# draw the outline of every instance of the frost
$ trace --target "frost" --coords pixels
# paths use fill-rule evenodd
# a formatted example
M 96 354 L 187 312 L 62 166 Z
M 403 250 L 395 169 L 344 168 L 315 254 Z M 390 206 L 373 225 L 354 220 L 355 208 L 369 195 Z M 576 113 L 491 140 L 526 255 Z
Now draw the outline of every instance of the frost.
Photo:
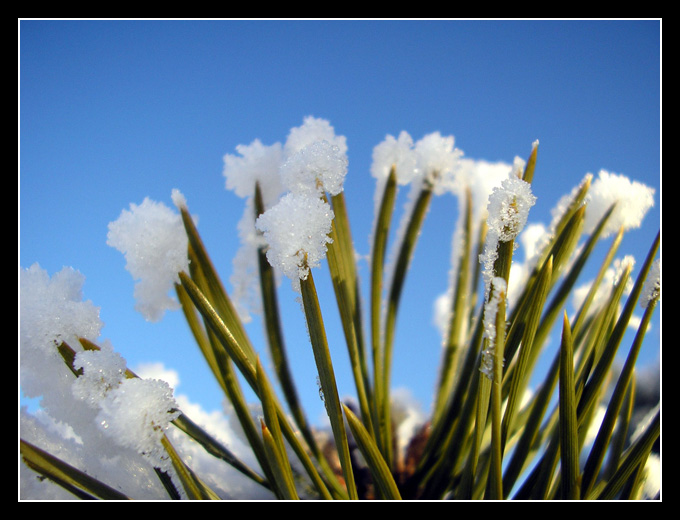
M 661 480 L 661 474 L 662 470 L 660 456 L 652 452 L 649 455 L 645 463 L 643 475 L 642 477 L 643 481 L 641 493 L 641 498 L 647 500 L 655 499 L 660 494 Z
M 585 186 L 591 183 L 592 178 L 592 174 L 587 174 L 580 183 L 572 188 L 571 192 L 562 196 L 551 210 L 552 219 L 547 229 L 540 235 L 535 236 L 535 243 L 533 247 L 533 252 L 531 255 L 527 254 L 527 268 L 531 270 L 542 253 L 555 236 L 557 228 L 567 212 L 574 203 L 578 194 L 582 191 Z
M 280 143 L 267 146 L 262 144 L 257 138 L 249 145 L 239 145 L 235 148 L 240 155 L 225 154 L 223 174 L 226 179 L 226 188 L 233 191 L 237 196 L 246 199 L 244 212 L 238 224 L 240 247 L 233 260 L 233 269 L 230 281 L 233 287 L 233 300 L 239 314 L 244 322 L 250 322 L 252 313 L 259 313 L 261 306 L 258 283 L 257 256 L 258 248 L 264 246 L 264 241 L 255 228 L 255 208 L 254 199 L 256 182 L 259 187 L 265 209 L 275 204 L 284 190 L 279 172 L 283 157 L 283 149 Z
M 83 301 L 82 290 L 84 275 L 68 266 L 51 276 L 36 263 L 29 268 L 20 270 L 19 316 L 20 320 L 20 382 L 22 393 L 31 398 L 42 397 L 42 405 L 61 417 L 73 413 L 73 400 L 71 396 L 70 385 L 74 377 L 55 347 L 64 341 L 77 351 L 82 349 L 79 340 L 80 336 L 94 342 L 104 325 L 99 316 L 99 309 L 90 301 Z
M 73 395 L 78 399 L 85 401 L 89 406 L 98 407 L 108 392 L 118 387 L 125 378 L 126 362 L 108 343 L 101 344 L 101 350 L 85 350 L 77 353 L 73 364 L 76 370 L 82 370 L 82 374 L 74 382 L 72 386 Z
M 303 194 L 321 196 L 326 191 L 331 195 L 338 195 L 343 189 L 343 183 L 347 172 L 348 162 L 346 154 L 337 146 L 326 140 L 319 140 L 306 145 L 288 158 L 281 167 L 280 171 L 282 183 L 292 192 Z
M 130 210 L 123 210 L 119 218 L 108 226 L 107 244 L 117 249 L 125 255 L 126 268 L 137 282 L 135 286 L 134 293 L 137 303 L 135 307 L 148 321 L 160 321 L 165 311 L 179 308 L 178 302 L 168 294 L 174 283 L 179 283 L 178 273 L 188 270 L 187 246 L 188 241 L 180 215 L 161 203 L 153 201 L 147 197 L 141 205 L 130 204 Z M 174 199 L 179 200 L 175 192 Z
M 472 196 L 473 218 L 473 222 L 477 222 L 481 219 L 486 219 L 488 214 L 488 199 L 495 187 L 499 187 L 503 181 L 509 177 L 512 171 L 512 165 L 505 162 L 491 162 L 483 160 L 477 160 L 469 158 L 461 158 L 458 163 L 458 167 L 456 172 L 457 186 L 456 191 L 459 197 L 463 195 L 465 190 L 469 188 Z
M 185 196 L 177 189 L 173 189 L 171 192 L 171 198 L 176 208 L 181 210 L 187 208 L 187 204 Z
M 511 179 L 512 178 L 522 179 L 526 166 L 526 162 L 522 157 L 516 156 L 513 162 L 512 169 L 510 175 Z
M 439 195 L 447 191 L 452 191 L 455 187 L 455 171 L 462 152 L 454 147 L 454 136 L 443 136 L 437 131 L 426 135 L 414 144 L 414 151 L 416 155 L 418 173 L 423 176 L 423 180 L 431 186 L 435 194 Z
M 398 185 L 404 185 L 409 184 L 417 173 L 416 160 L 416 156 L 413 149 L 413 139 L 406 131 L 402 131 L 397 138 L 388 134 L 383 141 L 374 147 L 372 156 L 373 160 L 371 167 L 371 175 L 378 180 L 378 185 L 381 186 L 389 175 L 390 171 L 394 167 Z
M 325 256 L 327 250 L 326 245 L 331 242 L 329 235 L 334 214 L 329 204 L 318 198 L 289 192 L 274 206 L 261 215 L 256 222 L 256 228 L 263 232 L 268 245 L 267 258 L 272 266 L 279 269 L 292 280 L 294 289 L 299 290 L 299 279 L 306 279 L 310 268 L 316 267 Z
M 26 349 L 37 349 L 43 352 L 53 350 L 56 343 L 65 341 L 75 348 L 79 345 L 78 338 L 83 337 L 92 341 L 97 339 L 103 326 L 99 316 L 100 309 L 90 301 L 83 301 L 82 287 L 85 279 L 84 275 L 70 267 L 65 267 L 50 278 L 47 272 L 36 263 L 29 268 L 20 270 L 20 338 L 22 351 Z
M 100 412 L 97 416 L 99 427 L 119 445 L 133 449 L 148 458 L 154 466 L 164 470 L 170 469 L 171 464 L 162 445 L 161 440 L 171 421 L 179 416 L 176 403 L 173 398 L 171 389 L 167 383 L 158 380 L 133 378 L 123 380 L 119 386 L 102 400 Z
M 344 155 L 347 151 L 346 139 L 345 136 L 336 136 L 334 129 L 327 120 L 310 116 L 304 118 L 302 125 L 291 129 L 284 146 L 284 153 L 286 157 L 290 157 L 308 145 L 316 141 L 326 140 L 333 145 L 337 146 L 340 153 Z
M 484 307 L 484 315 L 483 319 L 484 331 L 484 336 L 488 340 L 484 342 L 485 347 L 483 351 L 480 369 L 489 379 L 493 379 L 493 366 L 495 354 L 496 332 L 496 324 L 499 302 L 506 297 L 507 287 L 506 281 L 501 277 L 494 277 L 491 283 L 491 293 L 489 298 Z
M 247 198 L 254 196 L 256 182 L 260 187 L 265 207 L 273 205 L 280 196 L 283 190 L 279 175 L 279 169 L 283 160 L 283 152 L 282 145 L 278 143 L 268 146 L 262 144 L 260 140 L 256 139 L 249 145 L 237 145 L 236 150 L 241 156 L 226 154 L 223 159 L 224 163 L 223 175 L 226 179 L 226 188 L 233 191 L 238 197 Z
M 502 182 L 501 187 L 495 188 L 489 198 L 488 213 L 488 221 L 489 229 L 497 233 L 500 241 L 505 242 L 515 239 L 526 223 L 530 208 L 534 205 L 536 198 L 532 193 L 530 184 L 520 179 L 511 177 Z
M 230 280 L 233 287 L 233 299 L 239 315 L 244 322 L 250 322 L 252 314 L 261 312 L 261 300 L 257 262 L 258 249 L 268 246 L 267 240 L 255 225 L 256 218 L 253 199 L 256 181 L 260 186 L 265 212 L 277 204 L 285 192 L 317 197 L 326 193 L 336 195 L 342 191 L 348 163 L 346 154 L 347 148 L 345 136 L 336 136 L 333 127 L 326 120 L 307 116 L 302 125 L 291 129 L 284 146 L 279 143 L 266 147 L 257 138 L 249 145 L 240 145 L 235 148 L 240 156 L 228 154 L 224 156 L 224 173 L 227 188 L 234 191 L 238 196 L 246 199 L 246 205 L 238 229 L 241 245 L 233 260 L 233 270 Z M 276 270 L 281 266 L 281 261 L 269 261 Z M 314 250 L 309 258 L 314 258 Z
M 593 231 L 603 216 L 612 204 L 616 203 L 614 210 L 602 232 L 602 239 L 622 229 L 627 230 L 639 227 L 648 210 L 654 205 L 654 189 L 636 181 L 632 181 L 624 175 L 619 175 L 601 170 L 597 179 L 592 183 L 586 198 L 588 204 L 585 213 L 584 232 L 589 233 Z
M 641 307 L 646 308 L 652 300 L 660 298 L 660 288 L 661 282 L 660 278 L 661 274 L 661 260 L 657 259 L 651 266 L 647 277 L 643 286 L 640 298 Z
M 491 281 L 495 275 L 494 270 L 494 265 L 498 256 L 497 250 L 499 242 L 507 242 L 515 239 L 525 226 L 529 212 L 536 199 L 532 193 L 530 184 L 512 175 L 503 181 L 500 187 L 494 188 L 489 198 L 487 223 L 489 227 L 483 252 L 480 256 L 480 261 L 483 265 L 483 275 L 485 282 L 486 299 L 488 300 Z

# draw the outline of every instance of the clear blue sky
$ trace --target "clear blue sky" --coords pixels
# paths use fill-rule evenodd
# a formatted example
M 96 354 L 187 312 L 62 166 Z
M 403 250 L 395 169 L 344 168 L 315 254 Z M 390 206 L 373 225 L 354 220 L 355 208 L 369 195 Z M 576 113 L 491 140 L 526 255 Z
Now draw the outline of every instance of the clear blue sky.
M 628 233 L 621 250 L 642 261 L 660 225 L 661 181 L 661 74 L 660 21 L 26 21 L 20 21 L 19 262 L 23 268 L 37 262 L 52 275 L 67 265 L 85 274 L 84 297 L 100 307 L 104 333 L 132 367 L 141 362 L 162 361 L 181 375 L 178 390 L 210 410 L 219 408 L 221 398 L 179 312 L 167 314 L 160 323 L 148 323 L 134 310 L 133 283 L 120 253 L 106 244 L 107 225 L 132 203 L 140 204 L 146 196 L 171 206 L 171 189 L 182 190 L 216 265 L 226 283 L 239 245 L 235 227 L 242 214 L 243 201 L 224 189 L 223 156 L 258 137 L 265 145 L 284 141 L 291 127 L 299 126 L 307 115 L 327 119 L 339 134 L 347 137 L 349 165 L 345 188 L 356 249 L 368 254 L 374 184 L 369 172 L 373 147 L 389 135 L 405 130 L 416 140 L 433 131 L 456 136 L 456 145 L 470 158 L 511 162 L 516 155 L 526 157 L 535 138 L 541 141 L 533 190 L 538 199 L 528 221 L 549 223 L 551 207 L 588 173 L 605 169 L 655 187 L 655 205 L 639 230 Z M 441 343 L 432 321 L 433 300 L 446 289 L 451 237 L 457 212 L 453 196 L 435 199 L 417 248 L 398 323 L 393 386 L 408 386 L 427 409 L 436 377 Z M 302 316 L 286 281 L 281 291 L 285 333 L 301 395 L 313 421 L 323 414 Z M 334 300 L 325 285 L 326 265 L 314 272 L 320 290 L 341 397 L 354 393 Z M 658 310 L 643 355 L 647 363 L 659 356 L 660 324 Z M 254 342 L 265 352 L 259 321 L 249 326 Z

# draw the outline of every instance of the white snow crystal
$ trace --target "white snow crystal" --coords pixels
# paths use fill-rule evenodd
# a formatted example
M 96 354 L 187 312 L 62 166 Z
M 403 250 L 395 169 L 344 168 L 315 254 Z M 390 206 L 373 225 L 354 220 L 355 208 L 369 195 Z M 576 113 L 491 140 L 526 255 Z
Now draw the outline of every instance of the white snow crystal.
M 473 220 L 475 223 L 480 219 L 487 218 L 488 199 L 494 188 L 499 187 L 503 181 L 509 177 L 512 171 L 512 165 L 505 162 L 491 162 L 483 160 L 477 160 L 469 158 L 461 158 L 458 163 L 458 167 L 456 172 L 457 186 L 457 192 L 460 196 L 465 188 L 469 188 L 472 196 L 473 216 Z
M 631 181 L 628 177 L 601 170 L 597 179 L 592 183 L 586 198 L 588 204 L 585 213 L 584 232 L 589 233 L 593 231 L 607 210 L 616 202 L 616 206 L 605 227 L 602 232 L 602 239 L 618 231 L 622 227 L 627 230 L 639 227 L 645 215 L 654 204 L 654 189 L 636 181 Z
M 440 132 L 434 132 L 426 135 L 414 144 L 414 149 L 417 159 L 417 167 L 419 172 L 423 177 L 433 188 L 433 192 L 438 195 L 455 188 L 455 169 L 463 152 L 454 147 L 454 136 L 442 136 Z
M 641 292 L 640 302 L 642 307 L 646 308 L 653 299 L 660 297 L 661 273 L 660 259 L 657 259 L 651 266 Z
M 394 167 L 398 185 L 404 185 L 410 183 L 417 171 L 416 164 L 416 157 L 413 148 L 414 144 L 412 138 L 406 131 L 402 131 L 397 138 L 388 134 L 383 141 L 374 147 L 372 156 L 373 160 L 371 167 L 371 172 L 372 176 L 380 181 L 384 181 L 388 176 L 393 166 Z
M 126 261 L 126 268 L 137 282 L 133 291 L 137 302 L 135 307 L 148 321 L 160 321 L 165 311 L 179 308 L 178 302 L 168 294 L 174 283 L 179 283 L 178 273 L 188 270 L 187 246 L 188 240 L 180 215 L 160 202 L 151 201 L 147 196 L 141 205 L 130 204 L 130 210 L 123 210 L 119 218 L 108 226 L 107 244 L 117 249 L 124 254 Z
M 94 306 L 91 301 L 83 301 L 82 287 L 85 279 L 84 275 L 70 267 L 65 267 L 50 278 L 46 270 L 42 269 L 37 262 L 29 268 L 20 270 L 20 342 L 22 348 L 37 349 L 43 352 L 53 350 L 56 342 L 65 341 L 75 348 L 79 347 L 78 337 L 83 337 L 92 341 L 97 339 L 104 324 L 99 318 L 99 308 Z
M 288 158 L 281 167 L 280 173 L 283 184 L 292 192 L 312 195 L 313 194 L 323 195 L 325 191 L 332 195 L 338 195 L 343 189 L 343 183 L 347 172 L 348 162 L 346 154 L 337 146 L 324 139 L 310 143 L 299 150 Z
M 507 287 L 506 281 L 501 277 L 494 277 L 491 283 L 492 288 L 490 296 L 484 307 L 484 336 L 489 340 L 485 342 L 485 348 L 483 352 L 480 369 L 489 379 L 493 379 L 493 366 L 495 354 L 496 328 L 496 324 L 499 302 L 506 297 Z
M 79 341 L 81 337 L 94 342 L 99 336 L 104 323 L 99 319 L 99 309 L 90 301 L 83 301 L 82 290 L 84 275 L 68 266 L 51 276 L 36 263 L 29 268 L 20 270 L 20 357 L 20 384 L 22 393 L 30 398 L 42 398 L 41 405 L 60 420 L 71 415 L 74 409 L 70 386 L 75 378 L 56 348 L 63 341 L 77 351 L 83 349 Z
M 223 159 L 224 163 L 223 175 L 226 179 L 226 188 L 234 191 L 240 198 L 248 198 L 254 196 L 255 182 L 259 184 L 262 194 L 264 205 L 268 207 L 274 204 L 281 194 L 283 190 L 279 175 L 279 171 L 283 158 L 283 150 L 280 142 L 267 146 L 262 144 L 260 140 L 256 139 L 249 145 L 237 145 L 236 150 L 241 156 L 226 154 Z
M 293 287 L 299 291 L 299 280 L 307 277 L 309 268 L 316 267 L 325 256 L 327 250 L 326 246 L 331 240 L 328 236 L 334 214 L 329 204 L 318 198 L 289 192 L 275 205 L 257 219 L 256 228 L 263 232 L 268 245 L 267 258 L 272 266 L 279 269 L 293 281 Z
M 523 228 L 527 220 L 530 208 L 534 205 L 536 198 L 532 193 L 530 184 L 518 178 L 510 177 L 502 182 L 501 186 L 494 189 L 489 198 L 488 213 L 488 227 L 497 233 L 500 241 L 506 242 L 515 238 Z
M 500 187 L 494 188 L 489 198 L 487 211 L 488 215 L 487 222 L 488 228 L 484 250 L 480 257 L 480 261 L 483 265 L 483 275 L 485 283 L 485 299 L 488 300 L 491 281 L 495 275 L 493 268 L 498 256 L 497 250 L 499 242 L 506 242 L 514 239 L 523 229 L 526 223 L 530 209 L 535 202 L 536 198 L 532 193 L 530 184 L 512 175 L 501 183 Z
M 233 289 L 233 301 L 243 322 L 251 321 L 251 313 L 259 313 L 261 306 L 258 281 L 260 276 L 257 267 L 257 249 L 265 244 L 260 234 L 255 230 L 255 208 L 254 199 L 256 182 L 259 186 L 265 210 L 276 203 L 284 190 L 281 180 L 280 169 L 283 159 L 282 145 L 278 143 L 268 146 L 262 144 L 257 138 L 249 145 L 238 145 L 236 149 L 240 156 L 228 154 L 224 155 L 224 165 L 223 174 L 226 179 L 226 188 L 233 191 L 238 196 L 246 200 L 243 215 L 238 224 L 240 247 L 233 260 L 233 269 L 230 279 Z
M 526 168 L 526 161 L 522 158 L 517 155 L 514 159 L 511 172 L 510 177 L 515 178 L 522 179 Z
M 340 154 L 347 153 L 346 136 L 336 136 L 334 128 L 327 120 L 310 116 L 304 118 L 302 125 L 291 129 L 284 146 L 284 153 L 286 157 L 290 157 L 306 146 L 316 141 L 325 140 L 338 147 Z
M 148 458 L 155 467 L 165 470 L 170 469 L 170 462 L 162 445 L 161 440 L 171 421 L 180 416 L 172 394 L 172 390 L 167 383 L 158 380 L 133 378 L 123 380 L 115 390 L 108 392 L 100 404 L 101 406 L 97 419 L 100 428 L 120 445 L 131 448 Z
M 114 351 L 110 344 L 106 343 L 101 345 L 101 350 L 86 350 L 78 352 L 75 357 L 73 365 L 76 370 L 82 369 L 83 373 L 74 382 L 72 388 L 73 395 L 77 398 L 82 400 L 92 407 L 97 407 L 109 391 L 118 387 L 125 377 L 126 367 L 126 361 L 121 355 Z
M 171 198 L 174 204 L 177 209 L 187 209 L 187 204 L 186 199 L 182 192 L 176 188 L 171 191 Z

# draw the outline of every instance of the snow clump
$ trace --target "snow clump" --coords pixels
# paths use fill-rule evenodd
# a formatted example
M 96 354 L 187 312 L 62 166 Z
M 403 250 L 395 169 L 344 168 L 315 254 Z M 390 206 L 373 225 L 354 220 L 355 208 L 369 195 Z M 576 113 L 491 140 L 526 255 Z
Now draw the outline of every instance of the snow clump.
M 167 310 L 179 309 L 179 303 L 167 293 L 179 282 L 178 272 L 188 271 L 187 245 L 188 241 L 180 215 L 162 203 L 153 201 L 147 197 L 140 205 L 130 203 L 130 210 L 123 210 L 118 219 L 110 223 L 108 227 L 107 244 L 124 254 L 126 261 L 126 268 L 137 282 L 134 289 L 134 295 L 137 302 L 135 308 L 149 321 L 159 321 Z M 173 200 L 178 201 L 183 200 L 177 192 L 173 192 Z

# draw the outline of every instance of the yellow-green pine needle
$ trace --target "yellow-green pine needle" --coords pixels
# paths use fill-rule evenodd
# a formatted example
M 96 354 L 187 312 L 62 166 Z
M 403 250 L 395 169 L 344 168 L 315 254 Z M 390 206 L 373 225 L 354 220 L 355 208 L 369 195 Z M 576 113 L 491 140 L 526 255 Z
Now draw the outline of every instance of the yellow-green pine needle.
M 275 274 L 274 270 L 266 258 L 266 247 L 260 247 L 257 252 L 264 322 L 270 351 L 274 365 L 276 374 L 292 416 L 313 456 L 318 460 L 324 472 L 328 474 L 332 473 L 327 460 L 321 451 L 311 429 L 302 406 L 300 402 L 291 371 L 285 345 L 276 290 Z M 254 200 L 255 218 L 264 212 L 264 206 L 259 183 L 256 183 Z
M 479 475 L 477 471 L 481 449 L 482 439 L 486 428 L 489 406 L 492 381 L 483 375 L 478 375 L 478 386 L 476 402 L 476 411 L 474 427 L 471 442 L 472 445 L 469 453 L 462 485 L 463 495 L 459 498 L 468 499 L 472 498 L 475 482 Z
M 195 263 L 201 270 L 206 281 L 206 287 L 202 287 L 205 293 L 210 296 L 210 300 L 224 322 L 237 340 L 252 363 L 254 364 L 255 352 L 246 333 L 243 325 L 214 267 L 207 251 L 190 215 L 186 208 L 181 208 L 180 211 L 189 242 L 190 267 Z
M 263 442 L 274 476 L 279 498 L 285 500 L 298 500 L 299 498 L 295 489 L 288 477 L 288 473 L 286 469 L 286 462 L 282 459 L 282 455 L 270 430 L 262 419 L 261 426 Z
M 606 467 L 603 472 L 604 478 L 608 480 L 614 473 L 618 467 L 621 457 L 626 445 L 627 437 L 633 414 L 634 409 L 637 383 L 635 374 L 634 373 L 626 394 L 626 399 L 623 405 L 618 419 L 616 425 L 616 430 L 612 441 L 608 449 L 609 453 Z
M 584 467 L 582 487 L 582 496 L 587 496 L 591 490 L 604 458 L 614 431 L 615 424 L 634 375 L 634 370 L 638 355 L 655 306 L 655 302 L 651 302 L 646 308 L 630 351 L 612 394 L 604 417 Z
M 336 206 L 340 212 L 332 221 L 331 241 L 328 245 L 328 264 L 335 292 L 352 371 L 354 378 L 358 401 L 362 416 L 371 417 L 371 410 L 368 399 L 367 378 L 360 321 L 357 318 L 356 272 L 354 268 L 353 245 L 349 236 L 349 229 L 344 204 L 344 197 L 338 196 L 333 198 L 335 212 Z M 373 425 L 368 422 L 369 430 L 373 436 Z
M 660 242 L 660 233 L 658 233 L 641 268 L 633 288 L 610 336 L 604 351 L 595 367 L 593 374 L 584 389 L 578 405 L 579 419 L 588 411 L 593 404 L 599 390 L 605 379 L 627 327 L 636 305 L 646 278 L 656 255 Z M 623 285 L 628 274 L 624 273 L 618 287 Z
M 219 500 L 218 495 L 205 485 L 184 463 L 166 436 L 162 436 L 161 443 L 168 454 L 175 470 L 185 490 L 189 499 L 194 500 Z
M 376 483 L 380 489 L 384 498 L 390 500 L 400 500 L 401 496 L 399 490 L 392 474 L 373 439 L 370 435 L 361 421 L 352 412 L 347 406 L 343 404 L 343 408 L 351 431 Z
M 397 191 L 396 171 L 392 168 L 386 182 L 378 213 L 375 220 L 371 262 L 371 286 L 370 301 L 372 352 L 374 376 L 374 401 L 373 419 L 377 442 L 383 455 L 387 455 L 389 451 L 386 447 L 389 441 L 388 432 L 389 428 L 385 422 L 386 418 L 382 412 L 387 407 L 385 403 L 386 395 L 383 376 L 384 371 L 383 364 L 382 326 L 381 321 L 383 302 L 382 298 L 385 252 L 392 214 Z
M 206 452 L 224 461 L 255 482 L 269 489 L 269 483 L 260 475 L 242 461 L 228 449 L 183 413 L 178 418 L 173 421 L 173 424 L 202 446 Z
M 572 328 L 574 335 L 579 333 L 584 321 L 587 317 L 590 306 L 605 275 L 607 270 L 613 261 L 620 245 L 625 231 L 622 227 L 613 240 L 598 273 L 593 281 L 585 298 L 582 303 Z
M 536 143 L 533 147 L 524 169 L 523 176 L 523 181 L 530 183 L 532 182 L 537 159 L 538 143 Z
M 198 310 L 203 316 L 208 326 L 214 333 L 253 390 L 257 393 L 258 387 L 254 368 L 218 314 L 205 296 L 186 273 L 179 273 L 180 280 Z M 331 498 L 329 491 L 314 465 L 311 461 L 307 452 L 302 446 L 277 402 L 277 409 L 282 430 L 291 446 L 295 451 L 322 497 Z M 326 475 L 333 484 L 338 482 L 330 475 Z
M 258 357 L 256 368 L 256 372 L 260 397 L 264 415 L 263 434 L 265 425 L 273 442 L 276 456 L 272 459 L 271 450 L 267 445 L 267 439 L 265 439 L 265 448 L 269 456 L 270 465 L 274 470 L 278 485 L 285 494 L 288 499 L 297 498 L 292 471 L 288 457 L 277 414 L 273 392 L 265 375 L 264 370 Z M 283 477 L 284 483 L 280 482 Z
M 417 198 L 408 222 L 404 236 L 398 253 L 391 284 L 388 292 L 386 316 L 384 326 L 383 367 L 382 382 L 384 393 L 381 423 L 385 425 L 383 433 L 384 439 L 383 445 L 386 461 L 391 468 L 393 464 L 393 457 L 391 452 L 392 442 L 391 423 L 390 392 L 393 345 L 398 307 L 406 275 L 418 237 L 433 195 L 432 186 L 425 182 Z
M 506 319 L 506 294 L 500 294 L 495 323 L 496 329 L 493 368 L 493 378 L 490 391 L 491 425 L 491 455 L 488 486 L 485 498 L 492 500 L 499 500 L 503 498 L 502 475 L 503 442 L 501 426 L 502 413 L 501 408 L 502 397 L 501 392 L 503 369 L 503 355 L 505 339 Z
M 456 253 L 460 260 L 456 277 L 455 291 L 452 298 L 451 315 L 440 375 L 440 379 L 437 389 L 437 395 L 433 417 L 433 421 L 437 421 L 448 398 L 453 388 L 453 379 L 455 375 L 462 344 L 464 340 L 463 336 L 465 320 L 468 310 L 470 288 L 469 284 L 470 270 L 470 257 L 472 245 L 472 196 L 469 187 L 465 190 L 465 221 L 462 228 L 463 232 L 461 251 Z
M 645 463 L 653 446 L 660 434 L 660 411 L 657 412 L 653 419 L 643 433 L 628 449 L 625 453 L 620 466 L 612 477 L 602 489 L 592 493 L 588 497 L 589 499 L 610 500 L 614 499 L 623 486 L 634 473 L 640 465 Z
M 579 485 L 580 478 L 579 471 L 579 447 L 575 397 L 572 336 L 568 319 L 565 311 L 560 357 L 559 412 L 561 467 L 561 490 L 563 498 L 569 500 L 578 499 L 580 494 Z
M 518 357 L 509 384 L 509 393 L 503 419 L 501 444 L 503 451 L 513 422 L 517 407 L 524 393 L 528 379 L 528 370 L 533 352 L 535 335 L 538 328 L 551 282 L 553 265 L 552 256 L 548 258 L 535 283 L 531 300 L 527 302 L 526 310 L 517 317 L 516 323 L 522 323 L 522 339 Z
M 23 460 L 30 468 L 81 498 L 98 498 L 106 500 L 130 500 L 127 496 L 56 457 L 26 441 L 20 439 L 20 454 Z
M 557 383 L 559 368 L 559 353 L 555 357 L 544 380 L 541 384 L 536 396 L 532 400 L 530 411 L 521 431 L 521 435 L 513 451 L 504 473 L 503 479 L 503 485 L 506 495 L 514 486 L 521 473 L 525 470 L 531 460 L 532 453 L 535 452 L 542 439 L 546 436 L 546 432 L 543 428 L 543 418 L 550 402 L 551 397 Z
M 189 296 L 184 288 L 181 284 L 176 284 L 175 289 L 185 317 L 195 340 L 208 365 L 216 380 L 226 394 L 226 385 L 219 365 L 217 361 L 217 357 L 206 332 L 203 326 L 200 322 L 198 316 Z
M 303 305 L 314 356 L 324 397 L 324 401 L 331 425 L 337 450 L 350 499 L 358 499 L 350 457 L 348 442 L 333 369 L 327 339 L 311 270 L 305 279 L 300 281 Z

